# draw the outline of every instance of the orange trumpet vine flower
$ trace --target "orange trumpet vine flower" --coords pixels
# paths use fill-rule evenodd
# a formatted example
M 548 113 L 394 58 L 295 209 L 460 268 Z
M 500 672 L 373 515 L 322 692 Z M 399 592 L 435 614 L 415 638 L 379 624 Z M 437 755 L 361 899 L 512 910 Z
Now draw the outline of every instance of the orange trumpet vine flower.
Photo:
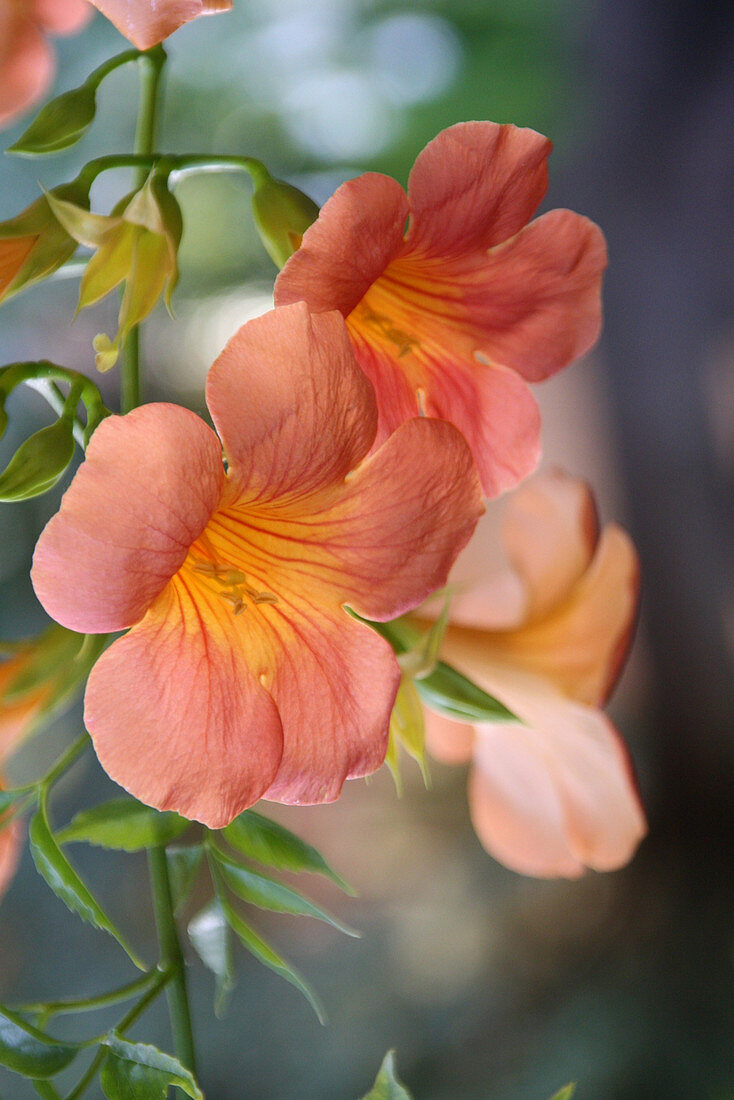
M 373 620 L 389 619 L 414 607 L 445 580 L 452 562 L 470 535 L 482 510 L 479 481 L 463 437 L 446 422 L 418 419 L 406 424 L 369 457 L 378 424 L 373 389 L 355 362 L 345 325 L 338 312 L 313 317 L 302 304 L 272 312 L 243 326 L 218 358 L 207 377 L 207 403 L 220 438 L 193 413 L 171 404 L 144 405 L 123 417 L 108 417 L 95 432 L 82 465 L 36 547 L 32 576 L 37 595 L 48 612 L 65 626 L 93 633 L 131 629 L 99 658 L 86 686 L 85 721 L 104 769 L 135 796 L 161 809 L 173 809 L 218 829 L 261 797 L 295 804 L 335 800 L 346 778 L 369 774 L 382 763 L 400 671 L 389 645 L 345 608 Z
M 184 24 L 200 16 L 231 10 L 233 0 L 158 0 L 152 4 L 150 0 L 91 0 L 95 7 L 113 23 L 117 29 L 139 49 L 146 50 L 159 43 Z
M 600 327 L 600 286 L 607 255 L 602 233 L 591 221 L 567 210 L 554 210 L 527 224 L 546 191 L 550 141 L 532 130 L 485 122 L 466 122 L 443 131 L 420 153 L 409 177 L 407 193 L 390 177 L 370 172 L 342 185 L 325 205 L 277 279 L 275 291 L 276 306 L 304 299 L 314 313 L 338 308 L 346 319 L 358 362 L 375 386 L 380 414 L 380 441 L 407 419 L 420 414 L 452 421 L 469 442 L 488 497 L 510 488 L 533 469 L 539 457 L 539 411 L 526 383 L 541 381 L 586 351 L 596 341 Z
M 92 15 L 91 10 L 86 0 L 0 0 L 0 127 L 6 126 L 43 96 L 51 82 L 55 67 L 54 52 L 44 36 L 72 34 L 80 30 Z
M 487 851 L 516 872 L 545 877 L 577 877 L 587 867 L 607 871 L 627 863 L 647 829 L 628 752 L 616 729 L 600 709 L 615 684 L 631 639 L 638 601 L 638 561 L 630 538 L 618 527 L 610 524 L 599 534 L 593 497 L 585 484 L 558 471 L 540 474 L 512 495 L 504 515 L 503 536 L 509 567 L 454 600 L 441 654 L 450 662 L 506 705 L 523 724 L 462 724 L 427 710 L 427 746 L 433 756 L 446 763 L 473 762 L 469 782 L 470 813 L 479 838 Z

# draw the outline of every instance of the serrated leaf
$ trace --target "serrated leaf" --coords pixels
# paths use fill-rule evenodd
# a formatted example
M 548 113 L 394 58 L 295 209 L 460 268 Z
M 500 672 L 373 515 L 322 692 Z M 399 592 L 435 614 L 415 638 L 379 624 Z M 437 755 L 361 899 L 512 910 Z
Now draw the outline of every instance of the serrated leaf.
M 204 1100 L 204 1096 L 190 1071 L 175 1058 L 148 1044 L 129 1042 L 112 1033 L 104 1039 L 101 1046 L 106 1047 L 109 1052 L 100 1074 L 100 1082 L 108 1100 L 165 1100 L 169 1086 L 179 1087 L 192 1100 Z
M 68 826 L 57 832 L 56 839 L 61 844 L 83 841 L 97 846 L 130 852 L 154 846 L 164 845 L 180 836 L 191 825 L 188 820 L 173 812 L 160 812 L 133 799 L 115 799 L 78 813 Z
M 575 1083 L 569 1083 L 552 1096 L 549 1100 L 571 1100 L 575 1093 L 576 1087 Z
M 215 848 L 213 852 L 222 878 L 230 890 L 243 900 L 265 910 L 299 916 L 306 916 L 321 920 L 347 935 L 358 937 L 359 933 L 352 929 L 296 891 L 272 878 L 244 867 Z
M 7 151 L 23 155 L 38 155 L 56 152 L 74 145 L 84 134 L 94 119 L 96 111 L 95 93 L 97 86 L 86 83 L 77 88 L 63 93 L 46 104 L 23 134 Z
M 373 1088 L 362 1100 L 412 1100 L 411 1095 L 396 1077 L 394 1058 L 394 1051 L 389 1051 L 384 1059 Z
M 469 722 L 518 722 L 517 717 L 497 699 L 487 693 L 451 666 L 439 661 L 434 670 L 429 676 L 416 681 L 416 688 L 423 702 L 432 708 L 453 718 Z
M 297 971 L 293 968 L 265 941 L 247 924 L 226 898 L 221 898 L 222 909 L 230 926 L 244 947 L 262 963 L 296 987 L 308 1000 L 322 1025 L 326 1023 L 325 1013 L 315 993 Z
M 205 966 L 213 972 L 216 980 L 215 1003 L 215 1013 L 219 1018 L 223 1015 L 228 997 L 235 984 L 230 929 L 219 900 L 215 898 L 191 920 L 188 926 L 188 932 L 191 942 Z
M 56 1040 L 35 1028 L 21 1017 L 2 1007 L 0 1011 L 0 1064 L 24 1076 L 41 1079 L 52 1076 L 64 1069 L 76 1056 L 79 1050 L 77 1045 Z
M 133 963 L 141 970 L 147 969 L 129 946 L 122 935 L 92 895 L 61 850 L 52 833 L 43 806 L 32 819 L 29 830 L 29 836 L 31 852 L 37 870 L 54 892 L 67 906 L 84 920 L 113 936 L 124 949 Z
M 171 848 L 167 848 L 166 855 L 174 910 L 178 911 L 187 899 L 189 895 L 203 857 L 203 847 L 199 845 L 193 845 Z
M 246 856 L 262 864 L 281 870 L 321 874 L 329 878 L 345 892 L 353 894 L 352 888 L 327 863 L 318 851 L 283 826 L 251 810 L 246 810 L 222 830 L 222 834 L 230 845 Z

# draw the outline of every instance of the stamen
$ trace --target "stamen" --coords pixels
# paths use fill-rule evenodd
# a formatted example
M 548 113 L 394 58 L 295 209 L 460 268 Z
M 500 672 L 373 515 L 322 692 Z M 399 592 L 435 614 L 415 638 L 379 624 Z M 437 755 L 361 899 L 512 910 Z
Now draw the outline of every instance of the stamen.
M 235 616 L 243 613 L 247 607 L 245 596 L 255 605 L 265 604 L 272 605 L 278 602 L 277 596 L 270 591 L 260 591 L 250 584 L 246 573 L 225 563 L 195 559 L 192 568 L 216 586 L 217 595 L 231 606 Z
M 366 305 L 362 305 L 361 310 L 364 321 L 379 330 L 385 338 L 397 346 L 399 359 L 412 352 L 414 348 L 420 346 L 419 340 L 395 326 L 389 316 L 376 312 Z

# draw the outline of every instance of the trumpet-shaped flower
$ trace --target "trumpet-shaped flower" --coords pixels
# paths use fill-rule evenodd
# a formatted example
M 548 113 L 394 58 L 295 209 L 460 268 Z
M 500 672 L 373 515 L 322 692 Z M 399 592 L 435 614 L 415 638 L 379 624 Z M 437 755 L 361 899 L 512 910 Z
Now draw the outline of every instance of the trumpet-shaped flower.
M 419 155 L 410 175 L 407 193 L 390 177 L 369 173 L 343 184 L 329 200 L 276 281 L 276 305 L 304 299 L 314 312 L 338 308 L 347 320 L 357 359 L 375 386 L 380 414 L 380 440 L 405 420 L 420 413 L 454 422 L 469 442 L 488 497 L 510 488 L 533 469 L 539 456 L 539 413 L 527 383 L 541 381 L 586 351 L 597 338 L 600 326 L 600 284 L 607 257 L 603 236 L 592 222 L 568 210 L 554 210 L 527 224 L 546 191 L 550 141 L 532 130 L 484 122 L 467 122 L 442 131 Z
M 85 269 L 80 285 L 78 309 L 93 305 L 123 281 L 125 286 L 118 317 L 118 332 L 113 340 L 101 333 L 94 340 L 96 367 L 103 372 L 112 368 L 130 331 L 150 313 L 163 292 L 169 311 L 171 296 L 178 280 L 177 253 L 182 231 L 181 209 L 169 190 L 165 176 L 153 171 L 142 188 L 120 204 L 121 209 L 108 216 L 95 214 L 51 193 L 46 196 L 54 214 L 65 231 L 77 242 L 97 250 Z
M 345 326 L 338 312 L 312 317 L 303 303 L 249 322 L 233 337 L 208 374 L 207 402 L 220 438 L 191 412 L 170 404 L 145 405 L 122 417 L 110 417 L 96 430 L 79 471 L 37 544 L 31 578 L 46 611 L 70 628 L 90 632 L 130 630 L 104 653 L 92 671 L 86 691 L 85 720 L 103 766 L 113 778 L 145 802 L 221 827 L 261 796 L 285 802 L 312 803 L 336 799 L 346 778 L 370 774 L 384 760 L 389 719 L 401 672 L 388 644 L 344 608 L 374 620 L 388 619 L 416 605 L 443 580 L 481 513 L 481 491 L 469 450 L 460 434 L 446 422 L 418 419 L 406 424 L 368 458 L 378 424 L 373 389 L 355 363 Z
M 52 211 L 47 194 L 43 195 L 17 216 L 0 224 L 0 303 L 21 290 L 45 278 L 59 268 L 76 251 L 77 242 L 59 222 Z M 53 199 L 71 203 L 80 209 L 88 206 L 88 189 L 77 181 L 59 186 L 49 193 Z
M 430 753 L 445 763 L 473 762 L 469 783 L 470 812 L 483 847 L 510 868 L 530 875 L 576 877 L 587 867 L 606 871 L 627 863 L 647 829 L 627 750 L 618 732 L 600 709 L 615 683 L 631 637 L 637 607 L 638 565 L 633 545 L 621 528 L 611 524 L 599 535 L 593 498 L 585 484 L 559 472 L 548 472 L 528 482 L 508 501 L 502 533 L 510 566 L 474 590 L 458 596 L 451 605 L 452 623 L 444 636 L 443 656 L 502 702 L 520 719 L 521 724 L 463 724 L 427 711 L 427 742 Z
M 54 53 L 45 36 L 77 33 L 92 15 L 86 0 L 0 0 L 0 127 L 6 126 L 43 96 L 51 81 L 55 67 Z
M 233 0 L 164 0 L 151 3 L 151 0 L 91 0 L 95 7 L 111 21 L 119 31 L 139 49 L 146 50 L 159 43 L 184 24 L 200 16 L 231 10 Z

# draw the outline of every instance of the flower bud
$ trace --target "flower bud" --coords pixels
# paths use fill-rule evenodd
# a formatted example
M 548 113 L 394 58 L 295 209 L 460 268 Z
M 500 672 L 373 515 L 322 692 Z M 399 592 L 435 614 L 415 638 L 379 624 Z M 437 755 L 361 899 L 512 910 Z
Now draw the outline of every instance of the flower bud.
M 70 463 L 74 453 L 73 423 L 70 418 L 63 417 L 55 423 L 33 434 L 21 445 L 0 476 L 0 501 L 6 502 L 23 500 L 40 495 L 52 488 Z
M 88 188 L 78 181 L 60 186 L 45 194 L 14 218 L 0 224 L 0 302 L 11 297 L 21 290 L 49 276 L 74 254 L 78 243 L 59 222 L 53 213 L 51 200 L 56 199 L 89 208 Z
M 315 202 L 293 185 L 273 178 L 261 164 L 251 170 L 254 186 L 252 205 L 254 220 L 263 244 L 276 265 L 281 269 L 291 255 L 299 248 L 304 233 L 318 216 L 319 208 Z
M 75 144 L 86 131 L 94 119 L 96 111 L 96 84 L 87 82 L 79 87 L 66 92 L 50 101 L 40 112 L 23 134 L 7 151 L 23 155 L 37 155 L 57 152 Z

